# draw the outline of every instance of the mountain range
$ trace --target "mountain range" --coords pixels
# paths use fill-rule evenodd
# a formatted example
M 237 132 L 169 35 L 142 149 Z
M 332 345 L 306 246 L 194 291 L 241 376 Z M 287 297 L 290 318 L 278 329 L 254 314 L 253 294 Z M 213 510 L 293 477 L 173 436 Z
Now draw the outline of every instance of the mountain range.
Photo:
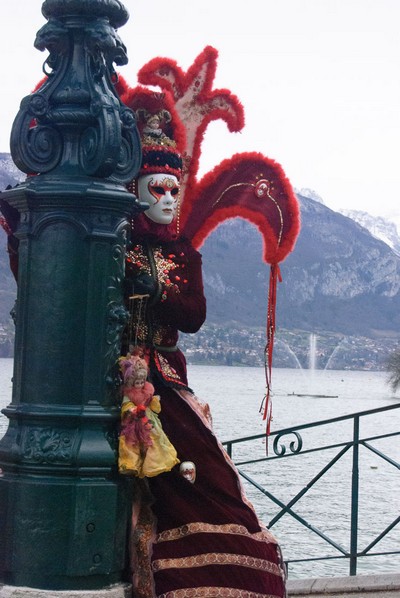
M 312 333 L 319 338 L 319 355 L 320 367 L 324 367 L 335 349 L 341 344 L 341 352 L 336 355 L 336 363 L 331 365 L 339 368 L 384 368 L 388 355 L 397 348 L 400 329 L 400 258 L 388 244 L 373 236 L 367 229 L 350 218 L 330 209 L 315 199 L 299 195 L 302 225 L 295 249 L 281 265 L 282 283 L 278 285 L 277 300 L 277 339 L 282 341 L 277 347 L 279 365 L 294 365 L 292 353 L 303 367 L 307 367 L 309 359 L 309 338 Z M 215 325 L 258 328 L 266 325 L 268 268 L 261 260 L 262 244 L 260 234 L 248 223 L 238 219 L 223 224 L 207 240 L 202 248 L 205 286 L 208 305 L 208 321 Z
M 307 367 L 310 334 L 318 337 L 320 367 L 324 367 L 335 349 L 341 344 L 343 357 L 336 367 L 383 367 L 387 355 L 397 347 L 400 330 L 400 242 L 394 225 L 366 214 L 336 212 L 325 206 L 315 192 L 297 191 L 301 209 L 301 230 L 295 249 L 281 265 L 282 281 L 278 286 L 276 358 L 278 365 L 293 365 L 288 358 L 294 353 L 299 364 Z M 188 352 L 199 360 L 212 360 L 218 353 L 226 363 L 258 363 L 262 356 L 267 306 L 269 268 L 262 260 L 262 240 L 257 230 L 249 223 L 241 219 L 234 219 L 224 223 L 207 239 L 202 248 L 204 281 L 208 310 L 207 326 L 197 340 L 185 335 L 182 340 Z M 6 251 L 0 251 L 0 324 L 7 328 L 10 322 L 9 313 L 15 297 L 15 285 L 9 272 Z M 3 187 L 21 181 L 21 174 L 13 166 L 9 154 L 0 154 L 0 183 Z
M 368 230 L 375 237 L 383 241 L 388 245 L 400 256 L 400 237 L 399 237 L 396 224 L 382 217 L 371 216 L 371 215 L 364 211 L 356 210 L 340 210 L 340 213 L 350 218 Z
M 343 334 L 355 334 L 373 337 L 400 333 L 400 258 L 387 244 L 373 236 L 368 230 L 349 218 L 330 209 L 316 201 L 299 195 L 302 225 L 295 249 L 281 266 L 283 282 L 278 287 L 278 320 L 283 328 L 300 328 L 311 332 L 328 331 Z M 233 220 L 223 225 L 207 240 L 202 249 L 204 265 L 204 275 L 210 319 L 213 323 L 232 320 L 252 326 L 261 324 L 265 317 L 267 291 L 268 269 L 261 261 L 262 243 L 257 231 L 249 224 L 241 220 Z

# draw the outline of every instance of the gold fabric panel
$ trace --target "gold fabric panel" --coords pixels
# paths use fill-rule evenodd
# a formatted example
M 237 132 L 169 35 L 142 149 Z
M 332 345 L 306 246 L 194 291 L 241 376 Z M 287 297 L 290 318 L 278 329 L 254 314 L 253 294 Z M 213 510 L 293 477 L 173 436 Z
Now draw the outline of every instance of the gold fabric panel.
M 279 598 L 278 596 L 270 594 L 264 594 L 232 588 L 220 587 L 199 587 L 197 588 L 189 588 L 172 591 L 158 596 L 157 598 Z
M 244 536 L 254 540 L 276 544 L 275 538 L 266 530 L 255 533 L 251 533 L 243 526 L 235 524 L 216 525 L 207 523 L 195 522 L 173 529 L 164 531 L 156 536 L 156 543 L 168 541 L 178 540 L 187 536 L 198 533 L 213 533 L 230 534 Z
M 264 571 L 282 577 L 282 571 L 279 566 L 267 560 L 262 559 L 245 555 L 241 555 L 229 553 L 206 553 L 188 557 L 177 558 L 161 559 L 153 561 L 152 566 L 153 572 L 157 572 L 165 569 L 176 568 L 191 568 L 216 565 L 229 565 L 245 567 Z

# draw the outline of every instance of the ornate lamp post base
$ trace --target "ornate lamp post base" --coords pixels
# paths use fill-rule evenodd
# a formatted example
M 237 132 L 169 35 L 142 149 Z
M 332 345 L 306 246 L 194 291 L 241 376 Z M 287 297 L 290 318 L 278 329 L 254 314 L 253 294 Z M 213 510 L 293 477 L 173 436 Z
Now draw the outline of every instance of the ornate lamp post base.
M 126 561 L 125 545 L 132 490 L 128 480 L 118 476 L 116 465 L 116 423 L 119 417 L 118 396 L 118 359 L 120 347 L 120 335 L 127 317 L 122 298 L 123 262 L 128 221 L 135 200 L 120 186 L 110 182 L 77 177 L 67 187 L 59 176 L 40 175 L 5 193 L 8 202 L 21 213 L 19 260 L 19 277 L 12 403 L 3 411 L 11 423 L 0 445 L 0 462 L 3 474 L 0 478 L 0 569 L 3 583 L 56 590 L 78 589 L 82 590 L 99 589 L 121 580 Z
M 132 589 L 130 584 L 117 584 L 104 589 L 93 591 L 65 591 L 43 590 L 39 590 L 27 587 L 4 586 L 0 585 L 0 598 L 131 598 L 132 594 Z

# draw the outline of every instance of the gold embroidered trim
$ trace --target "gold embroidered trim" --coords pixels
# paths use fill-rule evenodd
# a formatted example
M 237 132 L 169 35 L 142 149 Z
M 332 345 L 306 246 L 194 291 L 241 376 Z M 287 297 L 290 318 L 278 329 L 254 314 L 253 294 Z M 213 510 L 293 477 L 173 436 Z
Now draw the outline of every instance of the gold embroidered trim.
M 175 369 L 171 366 L 166 358 L 155 350 L 154 355 L 155 363 L 158 369 L 166 380 L 183 384 L 178 374 Z
M 240 589 L 221 587 L 199 587 L 197 588 L 187 588 L 168 592 L 157 596 L 157 598 L 279 598 L 279 596 L 270 594 L 263 594 Z
M 162 532 L 156 536 L 156 543 L 160 543 L 166 541 L 171 541 L 178 540 L 193 534 L 202 533 L 214 533 L 239 535 L 248 537 L 256 541 L 265 541 L 276 544 L 276 542 L 272 535 L 266 530 L 255 533 L 251 533 L 243 526 L 235 524 L 216 525 L 207 523 L 197 522 L 184 525 L 183 526 Z
M 190 568 L 207 566 L 212 565 L 229 565 L 240 566 L 260 570 L 282 577 L 282 571 L 280 567 L 264 559 L 243 555 L 228 553 L 206 553 L 189 557 L 162 559 L 153 561 L 152 566 L 154 572 L 172 568 Z
M 133 573 L 133 585 L 135 589 L 135 598 L 150 598 L 155 596 L 154 583 L 151 567 L 151 547 L 154 536 L 154 531 L 155 525 L 154 516 L 149 505 L 141 505 L 137 523 L 131 535 L 131 565 Z

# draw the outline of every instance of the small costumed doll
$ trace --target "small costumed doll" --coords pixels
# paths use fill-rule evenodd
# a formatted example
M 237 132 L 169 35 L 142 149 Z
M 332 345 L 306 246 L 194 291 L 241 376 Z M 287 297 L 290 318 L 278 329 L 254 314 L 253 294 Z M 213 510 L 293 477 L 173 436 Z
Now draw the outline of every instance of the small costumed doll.
M 124 379 L 123 392 L 123 399 L 121 411 L 121 427 L 119 441 L 119 471 L 123 474 L 134 475 L 141 478 L 157 476 L 161 473 L 170 471 L 179 462 L 175 449 L 163 431 L 158 415 L 161 409 L 159 396 L 154 396 L 154 386 L 147 380 L 148 370 L 146 362 L 138 356 L 128 356 L 120 361 Z

